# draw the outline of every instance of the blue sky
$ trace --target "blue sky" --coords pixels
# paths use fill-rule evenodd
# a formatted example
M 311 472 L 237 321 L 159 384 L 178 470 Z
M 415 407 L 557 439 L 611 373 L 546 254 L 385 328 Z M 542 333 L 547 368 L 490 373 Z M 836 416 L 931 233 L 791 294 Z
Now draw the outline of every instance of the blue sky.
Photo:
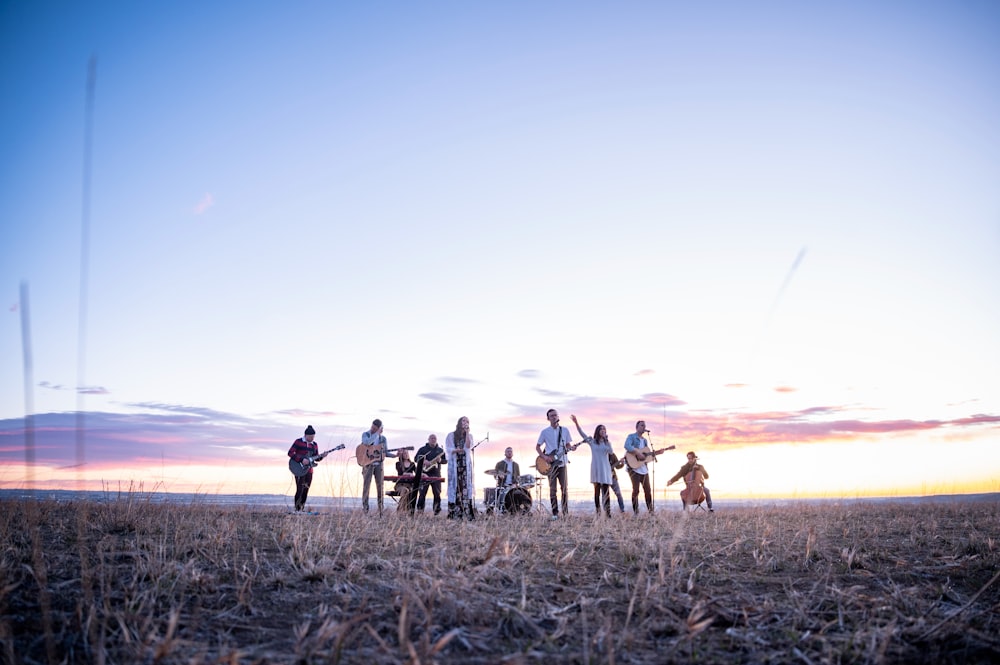
M 20 284 L 28 284 L 33 368 L 30 402 L 39 427 L 36 483 L 147 478 L 151 458 L 168 490 L 222 461 L 233 475 L 212 472 L 212 489 L 285 488 L 284 450 L 308 423 L 318 428 L 320 442 L 356 444 L 373 417 L 384 419 L 391 444 L 418 444 L 468 415 L 490 461 L 509 444 L 528 462 L 547 407 L 607 426 L 617 448 L 640 417 L 650 422 L 655 447 L 697 448 L 722 494 L 770 494 L 998 491 L 1000 215 L 1000 10 L 992 3 L 635 3 L 357 4 L 37 3 L 0 6 L 0 284 L 5 316 L 0 332 L 0 484 L 23 485 L 25 391 Z M 87 62 L 97 56 L 85 326 L 80 359 L 81 230 Z M 85 470 L 60 470 L 74 454 L 71 413 L 80 405 L 89 413 Z M 972 478 L 941 477 L 942 463 L 959 458 L 973 465 Z M 347 459 L 331 492 L 353 491 L 357 469 Z M 894 469 L 891 482 L 853 477 L 858 465 Z M 572 482 L 586 492 L 588 464 L 578 463 Z M 761 480 L 776 466 L 787 481 Z

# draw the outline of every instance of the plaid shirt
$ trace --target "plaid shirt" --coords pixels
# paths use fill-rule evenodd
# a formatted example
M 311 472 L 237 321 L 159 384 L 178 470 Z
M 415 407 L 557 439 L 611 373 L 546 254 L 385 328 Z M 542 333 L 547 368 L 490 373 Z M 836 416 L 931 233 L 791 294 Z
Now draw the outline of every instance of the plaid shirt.
M 302 462 L 305 457 L 319 454 L 318 445 L 315 441 L 311 443 L 306 442 L 302 437 L 294 441 L 288 452 L 288 456 L 298 462 Z M 309 474 L 314 473 L 311 467 L 308 471 Z

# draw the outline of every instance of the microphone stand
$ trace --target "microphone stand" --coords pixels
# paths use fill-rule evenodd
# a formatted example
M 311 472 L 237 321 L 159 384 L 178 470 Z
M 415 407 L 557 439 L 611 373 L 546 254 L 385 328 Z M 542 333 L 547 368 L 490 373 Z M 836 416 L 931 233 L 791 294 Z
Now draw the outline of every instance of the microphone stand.
M 650 480 L 651 501 L 654 509 L 656 501 L 655 496 L 655 464 L 648 465 Z M 652 432 L 648 429 L 647 431 L 649 438 L 648 444 L 651 451 L 654 450 L 652 442 Z M 652 461 L 656 462 L 656 456 L 655 453 L 652 457 Z
M 470 447 L 472 473 L 474 474 L 475 470 L 475 449 L 480 445 L 485 442 L 489 442 L 489 431 L 485 438 L 476 443 Z M 475 506 L 476 500 L 475 496 L 469 498 L 475 511 Z

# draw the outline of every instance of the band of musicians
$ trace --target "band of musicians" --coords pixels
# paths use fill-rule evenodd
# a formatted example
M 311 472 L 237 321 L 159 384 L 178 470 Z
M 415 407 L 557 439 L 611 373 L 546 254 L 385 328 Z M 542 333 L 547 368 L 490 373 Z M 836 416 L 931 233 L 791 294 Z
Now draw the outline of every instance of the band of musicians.
M 672 445 L 654 450 L 650 441 L 651 433 L 643 419 L 635 422 L 635 430 L 625 437 L 620 458 L 603 423 L 590 430 L 574 415 L 569 416 L 581 441 L 575 444 L 571 430 L 561 424 L 559 410 L 552 408 L 545 413 L 547 423 L 536 438 L 534 463 L 525 467 L 535 473 L 522 473 L 522 466 L 514 457 L 514 447 L 505 447 L 503 457 L 481 472 L 490 479 L 483 481 L 481 505 L 476 494 L 476 449 L 489 438 L 478 440 L 473 436 L 468 417 L 460 417 L 441 447 L 436 434 L 429 434 L 424 444 L 390 447 L 381 418 L 374 418 L 369 428 L 362 432 L 355 454 L 361 473 L 360 508 L 364 514 L 370 513 L 373 484 L 378 516 L 384 515 L 387 496 L 395 502 L 395 511 L 416 515 L 428 512 L 427 495 L 431 496 L 429 512 L 436 517 L 446 508 L 447 519 L 473 521 L 481 514 L 521 515 L 530 513 L 535 505 L 553 520 L 565 519 L 570 513 L 568 466 L 584 444 L 590 449 L 590 482 L 593 488 L 594 515 L 612 518 L 612 492 L 622 515 L 628 511 L 616 471 L 626 469 L 630 485 L 632 515 L 655 512 L 652 477 L 655 463 L 676 447 Z M 288 449 L 289 467 L 295 479 L 294 512 L 304 514 L 315 469 L 326 456 L 345 447 L 345 443 L 321 453 L 315 439 L 318 432 L 310 424 Z M 704 483 L 710 477 L 694 451 L 688 451 L 685 462 L 666 484 L 684 483 L 678 495 L 683 512 L 692 509 L 714 513 L 711 491 Z M 388 475 L 384 466 L 390 459 L 394 462 Z

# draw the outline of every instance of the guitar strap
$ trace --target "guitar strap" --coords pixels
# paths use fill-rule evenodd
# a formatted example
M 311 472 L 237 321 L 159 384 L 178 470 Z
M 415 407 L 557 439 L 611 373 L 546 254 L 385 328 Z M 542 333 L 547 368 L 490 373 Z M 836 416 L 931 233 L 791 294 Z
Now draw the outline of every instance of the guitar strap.
M 546 474 L 550 482 L 554 482 L 554 479 L 558 473 L 558 470 L 561 466 L 561 457 L 560 453 L 562 445 L 562 427 L 558 426 L 557 443 L 557 447 L 554 452 L 552 464 L 550 466 L 548 473 Z

